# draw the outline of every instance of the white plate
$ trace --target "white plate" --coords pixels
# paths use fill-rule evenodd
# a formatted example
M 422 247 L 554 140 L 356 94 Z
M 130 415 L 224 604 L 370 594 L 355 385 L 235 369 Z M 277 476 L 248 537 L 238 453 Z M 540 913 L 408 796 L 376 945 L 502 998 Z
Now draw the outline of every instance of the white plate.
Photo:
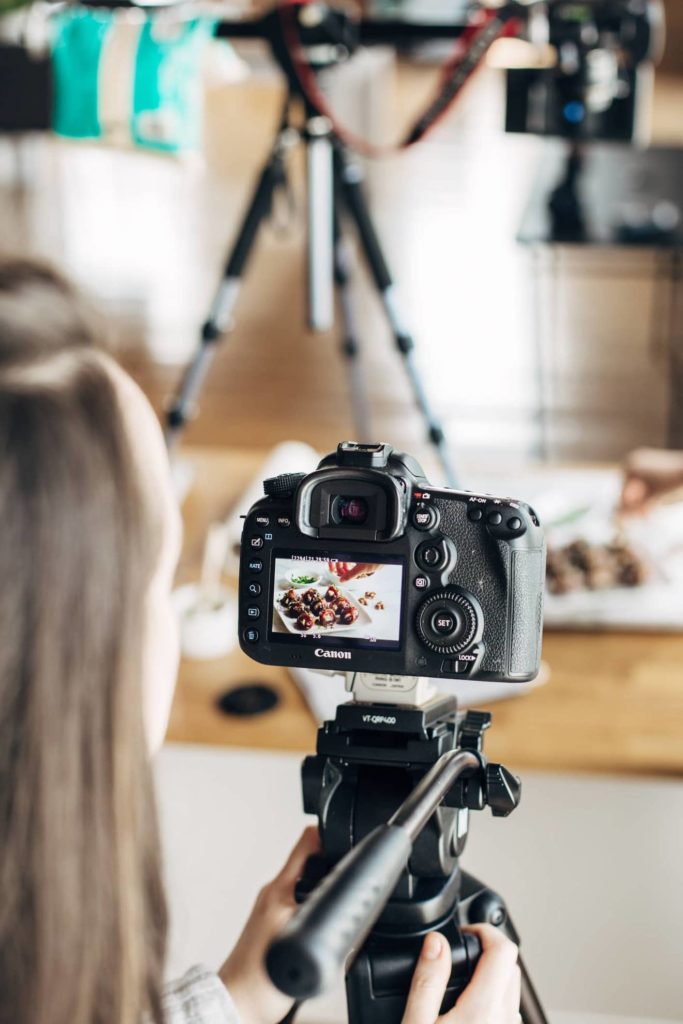
M 306 632 L 296 627 L 296 620 L 288 617 L 285 609 L 280 603 L 281 599 L 288 590 L 283 589 L 277 590 L 275 598 L 275 609 L 279 614 L 282 621 L 289 632 L 298 635 L 313 635 L 320 634 L 326 636 L 341 634 L 367 626 L 373 621 L 365 607 L 359 604 L 357 599 L 348 591 L 335 583 L 340 596 L 345 598 L 359 613 L 358 617 L 354 623 L 347 625 L 337 623 L 333 626 L 323 627 L 316 625 Z M 300 597 L 309 589 L 316 590 L 323 599 L 330 584 L 321 584 L 301 587 L 293 587 L 287 589 L 294 589 Z

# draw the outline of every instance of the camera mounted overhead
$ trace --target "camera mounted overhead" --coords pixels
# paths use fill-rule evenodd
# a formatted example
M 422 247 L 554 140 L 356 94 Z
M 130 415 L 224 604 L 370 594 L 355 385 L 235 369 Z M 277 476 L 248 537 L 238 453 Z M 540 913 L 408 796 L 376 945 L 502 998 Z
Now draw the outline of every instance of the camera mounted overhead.
M 530 4 L 526 26 L 520 35 L 548 56 L 531 67 L 517 67 L 507 70 L 507 131 L 559 136 L 582 141 L 613 140 L 631 141 L 638 136 L 642 125 L 641 104 L 649 99 L 651 71 L 663 54 L 665 35 L 665 18 L 662 0 L 550 0 L 546 3 Z

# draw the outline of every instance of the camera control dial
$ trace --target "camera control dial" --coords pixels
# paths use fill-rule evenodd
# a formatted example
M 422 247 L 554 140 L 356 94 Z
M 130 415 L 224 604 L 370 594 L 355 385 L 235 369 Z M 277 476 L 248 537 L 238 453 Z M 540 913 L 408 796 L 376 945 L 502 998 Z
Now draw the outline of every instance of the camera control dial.
M 422 604 L 418 610 L 416 622 L 417 632 L 422 643 L 431 650 L 437 653 L 454 655 L 468 648 L 476 638 L 479 622 L 478 614 L 474 603 L 458 590 L 446 589 L 430 595 Z
M 264 481 L 263 485 L 266 496 L 276 499 L 287 498 L 292 496 L 305 476 L 303 473 L 285 473 L 278 476 L 269 478 Z

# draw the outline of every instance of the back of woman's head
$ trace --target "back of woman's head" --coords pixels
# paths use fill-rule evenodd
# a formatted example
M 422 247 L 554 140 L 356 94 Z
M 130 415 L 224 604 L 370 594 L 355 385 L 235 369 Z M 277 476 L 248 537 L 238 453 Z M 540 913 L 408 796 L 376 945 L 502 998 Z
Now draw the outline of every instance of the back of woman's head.
M 160 1019 L 159 997 L 166 928 L 155 815 L 143 724 L 142 673 L 146 594 L 157 553 L 157 523 L 144 490 L 110 362 L 95 346 L 89 319 L 69 285 L 52 271 L 25 262 L 0 262 L 0 721 L 0 1023 L 10 1024 L 135 1024 L 145 1011 Z

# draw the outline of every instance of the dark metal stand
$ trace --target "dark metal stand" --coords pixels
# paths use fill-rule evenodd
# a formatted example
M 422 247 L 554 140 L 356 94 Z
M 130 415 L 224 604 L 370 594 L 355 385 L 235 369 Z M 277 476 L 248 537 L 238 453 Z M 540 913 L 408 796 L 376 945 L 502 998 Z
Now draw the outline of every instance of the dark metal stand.
M 556 243 L 585 241 L 587 230 L 585 212 L 580 190 L 585 162 L 583 147 L 579 142 L 572 142 L 568 149 L 561 179 L 549 197 L 548 206 L 552 238 Z
M 313 932 L 305 919 L 289 957 L 296 963 L 296 954 L 322 944 L 325 899 L 329 902 L 328 921 L 341 933 L 356 919 L 329 890 L 328 874 L 335 867 L 338 893 L 346 890 L 336 865 L 387 826 L 406 830 L 413 839 L 411 856 L 388 900 L 347 973 L 346 986 L 350 1024 L 401 1024 L 410 983 L 426 932 L 440 930 L 452 948 L 453 970 L 441 1012 L 450 1009 L 471 979 L 479 954 L 477 938 L 460 930 L 461 924 L 488 923 L 500 928 L 518 944 L 519 939 L 502 897 L 462 870 L 459 861 L 466 845 L 470 811 L 491 807 L 494 816 L 507 816 L 519 803 L 521 784 L 504 766 L 488 763 L 483 754 L 484 735 L 492 719 L 488 713 L 472 712 L 460 717 L 454 698 L 440 698 L 421 707 L 357 704 L 341 705 L 334 722 L 327 722 L 318 734 L 317 755 L 306 759 L 302 771 L 304 810 L 319 817 L 323 853 L 309 860 L 298 890 L 305 918 L 309 895 L 314 906 L 308 907 Z M 521 1017 L 524 1024 L 549 1024 L 525 966 L 520 960 L 522 971 Z M 345 872 L 358 883 L 362 869 L 359 860 Z
M 393 335 L 396 351 L 402 359 L 416 404 L 425 422 L 428 439 L 437 451 L 448 485 L 456 486 L 456 476 L 442 427 L 432 409 L 414 359 L 415 343 L 402 318 L 394 284 L 363 194 L 361 168 L 334 134 L 328 121 L 310 109 L 291 88 L 274 146 L 263 169 L 224 268 L 222 279 L 201 333 L 200 342 L 167 412 L 167 442 L 171 449 L 194 412 L 204 382 L 216 354 L 218 342 L 232 327 L 232 316 L 258 230 L 271 213 L 275 192 L 287 188 L 286 153 L 300 140 L 306 146 L 308 174 L 308 259 L 309 321 L 311 328 L 322 331 L 333 325 L 334 307 L 331 289 L 334 281 L 337 287 L 342 323 L 342 351 L 347 362 L 355 423 L 359 441 L 370 441 L 369 405 L 363 372 L 359 360 L 360 346 L 351 290 L 351 254 L 342 229 L 347 218 L 353 225 Z M 297 105 L 303 103 L 304 112 L 303 127 L 294 127 L 292 116 Z

